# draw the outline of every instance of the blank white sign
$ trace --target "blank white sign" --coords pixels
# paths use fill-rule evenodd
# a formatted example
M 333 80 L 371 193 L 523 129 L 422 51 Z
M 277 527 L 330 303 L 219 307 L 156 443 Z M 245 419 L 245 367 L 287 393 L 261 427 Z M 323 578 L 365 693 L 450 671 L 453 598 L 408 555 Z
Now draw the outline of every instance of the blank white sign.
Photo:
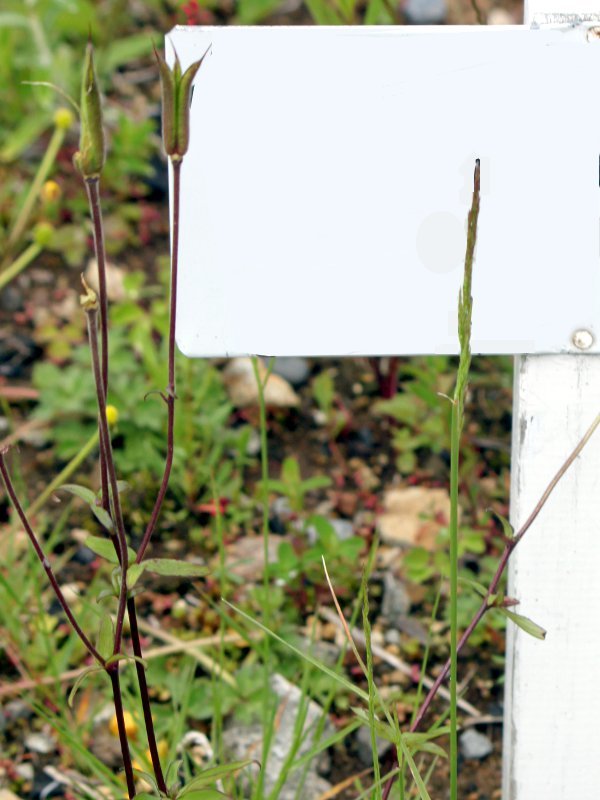
M 600 352 L 600 207 L 599 200 L 600 124 L 600 41 L 586 34 L 585 27 L 544 30 L 521 27 L 176 28 L 167 40 L 170 57 L 174 45 L 184 68 L 211 48 L 195 81 L 191 112 L 191 144 L 182 169 L 182 212 L 177 342 L 188 356 L 277 355 L 367 355 L 457 353 L 456 313 L 475 158 L 481 159 L 482 197 L 474 280 L 473 351 L 483 353 L 544 353 L 572 351 L 575 331 L 590 331 L 594 342 L 587 352 Z

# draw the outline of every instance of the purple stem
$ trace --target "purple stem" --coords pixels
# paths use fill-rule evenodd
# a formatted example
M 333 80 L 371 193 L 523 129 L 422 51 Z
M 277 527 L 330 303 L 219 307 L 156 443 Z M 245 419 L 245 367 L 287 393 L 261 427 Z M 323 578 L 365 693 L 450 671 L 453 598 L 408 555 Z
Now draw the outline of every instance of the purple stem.
M 85 182 L 93 225 L 94 248 L 97 262 L 100 312 L 101 347 L 101 372 L 105 398 L 108 398 L 108 303 L 106 279 L 106 261 L 102 215 L 99 188 L 99 177 L 86 179 Z M 105 510 L 110 511 L 108 483 L 107 455 L 100 441 L 100 467 L 102 503 Z
M 37 537 L 26 516 L 14 489 L 5 461 L 6 448 L 0 452 L 0 470 L 10 499 L 32 544 L 35 551 L 48 577 L 49 581 L 60 604 L 74 630 L 90 654 L 101 666 L 105 668 L 105 660 L 89 640 L 77 622 L 66 599 L 56 579 L 49 561 L 45 555 Z
M 156 526 L 168 486 L 173 460 L 174 433 L 175 387 L 175 332 L 177 301 L 177 286 L 180 210 L 180 186 L 181 160 L 172 160 L 173 176 L 173 221 L 170 296 L 170 311 L 168 353 L 168 384 L 166 398 L 168 418 L 167 423 L 167 453 L 163 475 L 160 487 L 150 519 L 137 553 L 136 562 L 141 562 Z

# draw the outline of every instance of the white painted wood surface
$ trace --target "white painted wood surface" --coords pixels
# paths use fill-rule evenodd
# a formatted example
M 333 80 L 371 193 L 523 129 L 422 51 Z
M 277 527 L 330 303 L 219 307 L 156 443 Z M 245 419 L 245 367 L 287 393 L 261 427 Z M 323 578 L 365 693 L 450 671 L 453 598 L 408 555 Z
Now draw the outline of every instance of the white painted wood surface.
M 536 641 L 511 625 L 508 630 L 503 761 L 503 800 L 594 800 L 600 796 L 600 757 L 596 725 L 600 715 L 600 693 L 597 688 L 600 660 L 600 637 L 597 630 L 600 610 L 600 438 L 596 434 L 561 483 L 540 516 L 516 550 L 509 565 L 509 594 L 521 599 L 520 611 L 548 629 L 546 641 Z M 533 355 L 516 358 L 514 387 L 511 519 L 517 529 L 526 519 L 551 477 L 600 410 L 600 357 L 593 355 L 569 356 Z M 552 13 L 600 12 L 600 4 L 589 0 L 530 0 L 525 7 L 526 23 Z M 572 140 L 576 147 L 576 130 Z
M 457 352 L 456 306 L 465 248 L 465 229 L 475 157 L 482 161 L 482 199 L 474 285 L 473 351 L 484 353 L 568 352 L 574 330 L 584 327 L 596 335 L 590 351 L 600 352 L 600 280 L 599 203 L 600 103 L 595 101 L 600 70 L 600 40 L 588 41 L 584 29 L 533 30 L 523 27 L 417 27 L 367 28 L 176 28 L 169 37 L 185 66 L 212 47 L 197 77 L 191 109 L 192 143 L 184 164 L 177 342 L 186 355 L 376 355 Z
M 594 800 L 600 796 L 600 749 L 597 732 L 600 715 L 600 692 L 597 685 L 600 674 L 600 437 L 597 432 L 554 492 L 540 516 L 515 550 L 510 565 L 508 594 L 521 600 L 516 610 L 547 629 L 547 638 L 539 642 L 508 623 L 504 743 L 504 800 Z M 525 356 L 516 359 L 512 463 L 511 516 L 516 529 L 527 519 L 552 477 L 600 410 L 600 357 L 591 355 Z

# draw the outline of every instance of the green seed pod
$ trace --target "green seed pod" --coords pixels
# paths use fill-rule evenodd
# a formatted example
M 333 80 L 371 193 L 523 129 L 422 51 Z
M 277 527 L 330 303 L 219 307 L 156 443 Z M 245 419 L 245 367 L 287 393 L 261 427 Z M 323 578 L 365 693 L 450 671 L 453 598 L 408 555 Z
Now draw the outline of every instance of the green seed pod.
M 94 67 L 93 52 L 93 46 L 90 40 L 87 46 L 82 80 L 80 105 L 81 123 L 79 150 L 75 155 L 74 160 L 76 165 L 86 179 L 98 178 L 105 163 L 105 144 L 102 117 L 101 98 Z
M 163 145 L 166 153 L 172 160 L 177 161 L 181 160 L 187 151 L 189 144 L 189 124 L 191 91 L 193 81 L 208 51 L 202 57 L 199 61 L 195 62 L 182 74 L 181 64 L 176 53 L 173 69 L 169 68 L 163 56 L 155 50 L 156 59 L 158 64 L 162 90 L 162 123 Z

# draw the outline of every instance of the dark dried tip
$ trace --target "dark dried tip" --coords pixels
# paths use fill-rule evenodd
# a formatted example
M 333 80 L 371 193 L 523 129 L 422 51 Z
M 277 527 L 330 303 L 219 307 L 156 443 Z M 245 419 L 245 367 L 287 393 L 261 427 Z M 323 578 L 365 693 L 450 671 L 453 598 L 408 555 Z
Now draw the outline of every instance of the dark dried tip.
M 480 193 L 480 159 L 476 158 L 475 162 L 474 179 L 474 190 L 476 193 Z

